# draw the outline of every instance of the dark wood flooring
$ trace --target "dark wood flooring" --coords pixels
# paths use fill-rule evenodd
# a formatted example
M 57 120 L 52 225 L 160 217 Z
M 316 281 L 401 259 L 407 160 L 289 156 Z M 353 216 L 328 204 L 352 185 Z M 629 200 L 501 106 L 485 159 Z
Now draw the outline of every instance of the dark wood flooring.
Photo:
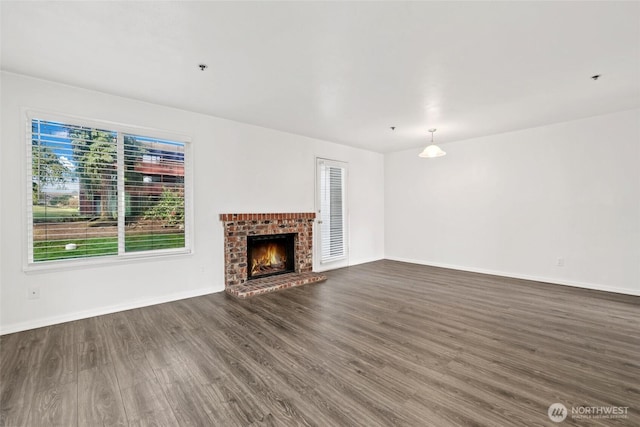
M 241 301 L 221 293 L 1 336 L 1 420 L 3 426 L 109 426 L 113 425 L 216 426 L 390 426 L 421 426 L 640 425 L 640 298 L 389 261 L 381 261 L 329 272 L 328 281 Z M 567 406 L 629 406 L 627 419 L 567 419 L 559 425 L 549 421 L 547 407 L 557 401 Z

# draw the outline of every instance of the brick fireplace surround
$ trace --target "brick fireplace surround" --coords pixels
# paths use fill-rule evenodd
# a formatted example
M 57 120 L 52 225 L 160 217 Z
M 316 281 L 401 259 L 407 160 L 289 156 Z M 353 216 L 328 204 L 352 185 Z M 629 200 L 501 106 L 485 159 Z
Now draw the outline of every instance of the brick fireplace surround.
M 224 231 L 225 279 L 225 292 L 240 299 L 310 283 L 320 282 L 326 280 L 326 276 L 312 272 L 313 266 L 313 224 L 315 217 L 315 213 L 246 213 L 220 214 L 220 219 L 223 223 Z M 248 280 L 247 243 L 247 236 L 260 235 L 287 234 L 285 233 L 295 233 L 294 245 L 295 249 L 295 272 L 280 275 Z

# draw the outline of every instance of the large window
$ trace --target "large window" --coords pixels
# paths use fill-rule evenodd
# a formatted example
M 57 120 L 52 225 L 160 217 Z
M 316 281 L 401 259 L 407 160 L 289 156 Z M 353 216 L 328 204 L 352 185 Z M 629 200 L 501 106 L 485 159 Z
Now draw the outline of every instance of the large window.
M 134 255 L 154 255 L 189 252 L 188 190 L 184 187 L 188 142 L 148 136 L 141 132 L 127 132 L 115 126 L 89 126 L 40 118 L 31 118 L 28 145 L 30 191 L 28 197 L 29 245 L 28 258 L 29 264 L 83 258 L 106 257 L 125 257 Z

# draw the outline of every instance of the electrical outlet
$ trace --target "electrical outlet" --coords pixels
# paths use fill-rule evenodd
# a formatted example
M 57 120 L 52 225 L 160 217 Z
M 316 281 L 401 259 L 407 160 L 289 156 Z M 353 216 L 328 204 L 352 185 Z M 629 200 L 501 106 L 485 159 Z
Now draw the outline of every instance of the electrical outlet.
M 556 259 L 556 266 L 559 267 L 563 267 L 565 265 L 565 261 L 564 258 L 560 257 Z
M 36 287 L 33 287 L 28 289 L 28 299 L 39 299 L 40 297 L 40 288 Z

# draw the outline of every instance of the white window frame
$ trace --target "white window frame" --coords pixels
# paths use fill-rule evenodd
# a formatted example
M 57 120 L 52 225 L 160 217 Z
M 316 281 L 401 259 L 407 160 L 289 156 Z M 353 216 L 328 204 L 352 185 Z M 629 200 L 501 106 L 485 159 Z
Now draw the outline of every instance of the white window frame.
M 194 222 L 193 203 L 193 145 L 191 136 L 175 132 L 65 114 L 25 108 L 21 110 L 24 123 L 22 141 L 25 145 L 26 157 L 22 163 L 24 168 L 21 175 L 23 182 L 23 206 L 27 207 L 23 211 L 23 229 L 25 232 L 23 258 L 23 271 L 28 272 L 67 270 L 97 266 L 166 258 L 168 256 L 191 256 L 194 252 L 194 237 L 193 226 Z M 32 121 L 36 119 L 58 122 L 71 125 L 109 130 L 117 132 L 118 191 L 118 254 L 90 257 L 34 262 L 33 259 L 32 166 Z M 185 156 L 184 167 L 185 221 L 185 248 L 162 249 L 136 252 L 124 252 L 125 214 L 124 204 L 125 200 L 124 183 L 124 134 L 129 134 L 174 141 L 184 143 Z
M 332 269 L 341 268 L 349 265 L 350 240 L 349 227 L 349 194 L 349 163 L 342 161 L 329 159 L 321 157 L 315 157 L 315 173 L 316 177 L 315 182 L 316 224 L 316 230 L 314 230 L 314 238 L 315 242 L 314 249 L 314 271 L 324 271 Z M 321 214 L 320 187 L 321 174 L 320 165 L 321 162 L 328 166 L 339 167 L 344 170 L 343 205 L 343 232 L 344 254 L 327 260 L 322 261 L 321 227 L 323 227 Z

